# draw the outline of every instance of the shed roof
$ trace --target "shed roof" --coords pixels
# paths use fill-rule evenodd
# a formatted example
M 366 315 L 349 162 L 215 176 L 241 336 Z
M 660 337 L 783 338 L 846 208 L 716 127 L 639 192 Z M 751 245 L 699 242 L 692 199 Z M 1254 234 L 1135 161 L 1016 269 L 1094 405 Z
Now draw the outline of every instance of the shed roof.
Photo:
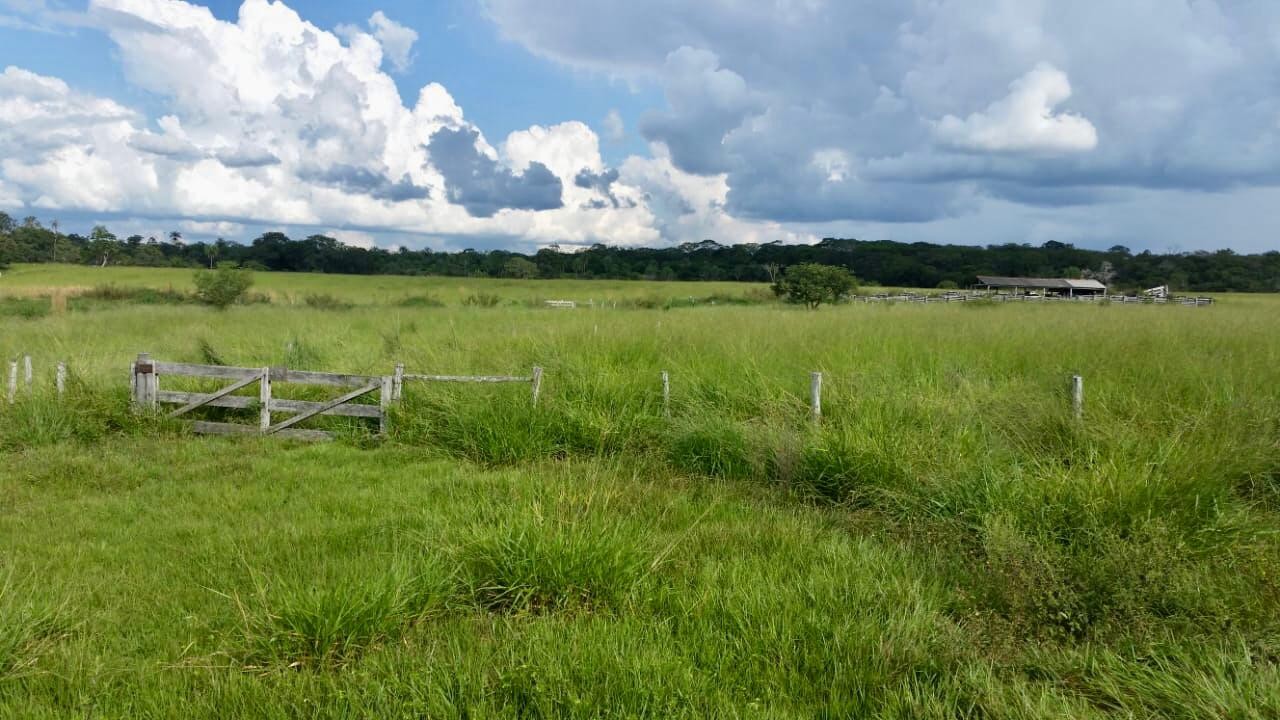
M 978 275 L 979 284 L 995 287 L 1012 287 L 1034 289 L 1046 289 L 1105 290 L 1106 286 L 1097 280 L 1087 279 L 1041 278 L 990 276 Z

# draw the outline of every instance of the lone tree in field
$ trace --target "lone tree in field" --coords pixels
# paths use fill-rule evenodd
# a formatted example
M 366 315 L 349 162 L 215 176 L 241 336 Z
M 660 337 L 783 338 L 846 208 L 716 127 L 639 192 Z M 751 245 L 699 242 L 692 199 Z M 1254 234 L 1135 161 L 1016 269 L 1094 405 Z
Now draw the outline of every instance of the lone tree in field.
M 788 302 L 805 305 L 810 309 L 817 309 L 823 302 L 834 303 L 856 288 L 856 280 L 845 268 L 814 263 L 806 263 L 788 267 L 782 277 L 775 281 L 772 287 L 774 293 Z
M 197 289 L 196 295 L 201 301 L 220 309 L 243 300 L 253 282 L 252 272 L 226 267 L 211 271 L 198 271 L 193 278 Z

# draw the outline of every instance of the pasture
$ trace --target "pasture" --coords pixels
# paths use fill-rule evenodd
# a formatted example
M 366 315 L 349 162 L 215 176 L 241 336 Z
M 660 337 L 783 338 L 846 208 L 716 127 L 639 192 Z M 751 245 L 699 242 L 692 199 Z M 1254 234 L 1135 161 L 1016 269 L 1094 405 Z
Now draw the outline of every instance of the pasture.
M 762 286 L 256 274 L 265 302 L 218 311 L 174 299 L 190 287 L 191 271 L 20 266 L 0 277 L 0 356 L 33 355 L 37 384 L 0 410 L 0 715 L 18 717 L 1080 717 L 1268 718 L 1280 715 L 1280 297 L 1225 295 L 1211 308 L 1051 304 L 843 305 L 812 312 L 770 301 Z M 408 385 L 384 436 L 332 420 L 333 444 L 193 437 L 184 424 L 129 412 L 128 364 L 141 351 L 167 361 L 364 373 L 514 374 L 545 367 L 541 401 L 533 407 L 526 386 Z M 824 373 L 823 422 L 809 420 L 809 372 Z M 1085 377 L 1085 418 L 1072 417 L 1068 379 Z M 52 394 L 52 364 L 64 359 L 72 371 L 65 399 Z M 594 300 L 604 308 L 546 309 L 540 299 Z M 670 418 L 663 415 L 660 372 L 671 373 Z

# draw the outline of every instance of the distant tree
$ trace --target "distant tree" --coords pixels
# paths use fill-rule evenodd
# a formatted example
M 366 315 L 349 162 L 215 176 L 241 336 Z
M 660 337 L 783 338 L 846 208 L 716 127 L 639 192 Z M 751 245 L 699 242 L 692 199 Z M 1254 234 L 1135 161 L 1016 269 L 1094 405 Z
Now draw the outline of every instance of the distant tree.
M 507 277 L 526 279 L 537 277 L 539 273 L 539 268 L 535 263 L 522 257 L 511 257 L 503 264 L 503 275 Z
M 1087 279 L 1095 279 L 1105 285 L 1111 285 L 1116 275 L 1116 272 L 1113 265 L 1110 261 L 1103 261 L 1098 270 L 1091 270 L 1087 269 L 1083 271 L 1083 276 Z
M 183 242 L 183 236 L 181 232 L 177 230 L 174 230 L 169 232 L 168 236 L 171 243 L 175 245 L 181 245 Z
M 832 303 L 837 302 L 845 295 L 856 289 L 856 280 L 845 268 L 814 263 L 805 263 L 788 267 L 782 277 L 773 284 L 773 292 L 790 303 L 803 304 L 810 309 L 817 309 L 823 302 Z
M 89 237 L 88 252 L 94 264 L 104 267 L 108 264 L 118 245 L 117 238 L 104 225 L 96 225 L 92 230 Z
M 955 281 L 951 280 L 943 280 L 936 285 L 937 289 L 952 290 L 958 289 L 958 285 Z
M 219 309 L 223 309 L 244 299 L 253 283 L 252 272 L 226 267 L 215 270 L 202 270 L 195 273 L 194 280 L 197 290 L 197 297 L 202 301 Z
M 216 244 L 204 244 L 204 253 L 209 263 L 209 268 L 214 269 L 218 255 L 224 242 L 223 238 L 218 238 Z
M 0 233 L 0 270 L 6 269 L 17 259 L 18 253 L 17 245 L 7 233 Z
M 762 266 L 765 271 L 768 275 L 770 283 L 775 283 L 778 278 L 778 274 L 781 269 L 781 265 L 775 262 L 767 263 Z

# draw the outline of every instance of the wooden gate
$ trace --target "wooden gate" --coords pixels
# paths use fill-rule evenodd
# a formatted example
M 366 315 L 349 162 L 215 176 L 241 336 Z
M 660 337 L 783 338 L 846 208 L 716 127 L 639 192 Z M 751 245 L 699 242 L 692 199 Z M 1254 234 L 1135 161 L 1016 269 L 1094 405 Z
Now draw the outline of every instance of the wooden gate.
M 258 425 L 197 421 L 192 426 L 197 433 L 220 434 L 261 434 L 309 440 L 332 440 L 330 432 L 294 427 L 308 419 L 326 415 L 377 419 L 380 434 L 386 431 L 387 411 L 393 399 L 395 380 L 392 376 L 367 376 L 292 370 L 281 367 L 248 368 L 153 361 L 148 353 L 140 353 L 131 369 L 131 389 L 135 408 L 158 409 L 163 403 L 180 406 L 168 413 L 169 417 L 179 417 L 201 407 L 248 409 L 256 407 L 259 413 Z M 325 385 L 349 389 L 337 397 L 323 401 L 305 401 L 272 397 L 272 386 L 277 383 Z M 162 376 L 172 376 L 232 380 L 231 384 L 211 393 L 162 390 L 159 383 Z M 379 393 L 378 405 L 354 403 L 356 399 L 375 392 Z M 259 388 L 258 398 L 233 393 L 256 383 Z M 273 415 L 290 414 L 286 419 L 276 421 Z

